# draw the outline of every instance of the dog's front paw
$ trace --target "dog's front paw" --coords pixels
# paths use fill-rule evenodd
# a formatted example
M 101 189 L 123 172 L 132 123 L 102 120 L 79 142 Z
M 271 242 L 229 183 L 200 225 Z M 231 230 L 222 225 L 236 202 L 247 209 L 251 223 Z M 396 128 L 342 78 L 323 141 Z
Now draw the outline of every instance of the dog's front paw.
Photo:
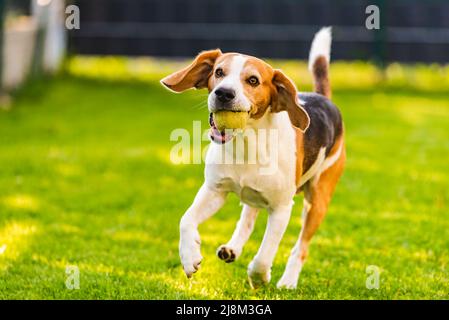
M 197 234 L 190 240 L 180 240 L 180 256 L 182 265 L 185 273 L 188 278 L 192 277 L 193 273 L 197 272 L 199 270 L 201 262 L 203 258 L 200 251 L 200 241 L 199 234 Z
M 222 260 L 227 263 L 230 263 L 236 260 L 240 254 L 239 253 L 238 251 L 234 249 L 229 246 L 225 245 L 221 245 L 217 250 L 217 256 Z
M 249 264 L 248 269 L 248 277 L 251 288 L 256 289 L 270 282 L 271 278 L 271 269 L 270 267 L 262 266 L 253 261 Z

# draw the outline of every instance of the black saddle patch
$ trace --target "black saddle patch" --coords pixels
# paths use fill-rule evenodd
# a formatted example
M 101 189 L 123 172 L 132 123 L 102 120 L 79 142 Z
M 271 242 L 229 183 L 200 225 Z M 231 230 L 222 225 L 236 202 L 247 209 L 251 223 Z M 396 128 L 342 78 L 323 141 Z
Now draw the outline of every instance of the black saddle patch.
M 337 107 L 327 98 L 321 94 L 313 93 L 299 93 L 298 96 L 302 105 L 310 117 L 310 124 L 304 135 L 304 148 L 303 175 L 311 167 L 316 160 L 320 149 L 324 147 L 326 148 L 326 156 L 328 155 L 335 143 L 337 138 L 341 135 L 343 130 L 342 117 Z

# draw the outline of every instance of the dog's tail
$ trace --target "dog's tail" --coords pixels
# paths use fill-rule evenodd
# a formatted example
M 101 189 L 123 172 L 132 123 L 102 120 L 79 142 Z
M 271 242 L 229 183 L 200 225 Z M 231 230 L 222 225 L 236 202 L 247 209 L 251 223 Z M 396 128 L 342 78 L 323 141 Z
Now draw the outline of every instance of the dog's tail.
M 316 92 L 325 96 L 329 98 L 331 97 L 331 90 L 329 78 L 329 69 L 331 46 L 332 37 L 331 32 L 332 31 L 331 27 L 326 27 L 321 29 L 318 33 L 316 33 L 312 42 L 311 48 L 309 56 L 309 68 L 310 72 L 312 72 L 314 80 L 314 88 Z

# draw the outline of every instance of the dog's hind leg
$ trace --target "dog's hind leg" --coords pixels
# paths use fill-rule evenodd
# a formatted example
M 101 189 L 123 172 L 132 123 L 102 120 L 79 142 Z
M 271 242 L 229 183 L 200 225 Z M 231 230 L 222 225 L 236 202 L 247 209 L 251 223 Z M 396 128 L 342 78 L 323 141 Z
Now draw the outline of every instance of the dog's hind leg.
M 296 288 L 300 272 L 307 256 L 310 242 L 313 236 L 324 218 L 335 187 L 343 171 L 345 159 L 345 154 L 344 145 L 342 144 L 341 154 L 334 164 L 333 164 L 316 179 L 308 182 L 304 189 L 304 223 L 298 240 L 293 248 L 283 275 L 277 284 L 277 288 L 283 288 L 292 289 Z
M 259 209 L 251 207 L 245 204 L 242 210 L 241 216 L 238 222 L 235 230 L 230 240 L 227 244 L 220 246 L 217 250 L 217 256 L 222 260 L 228 263 L 235 261 L 240 255 L 245 244 L 248 240 L 253 230 L 254 226 L 259 210 Z
M 198 192 L 192 204 L 183 216 L 180 223 L 180 233 L 179 252 L 182 265 L 187 277 L 191 277 L 199 268 L 202 258 L 200 250 L 200 237 L 198 231 L 198 226 L 214 214 L 223 206 L 226 197 L 226 193 L 212 190 L 205 183 Z
M 283 236 L 288 224 L 290 218 L 293 200 L 291 204 L 280 206 L 274 209 L 269 210 L 268 222 L 262 243 L 256 255 L 248 266 L 247 274 L 248 272 L 249 281 L 252 288 L 257 288 L 266 283 L 270 282 L 271 276 L 271 270 L 272 264 L 278 249 L 279 244 Z

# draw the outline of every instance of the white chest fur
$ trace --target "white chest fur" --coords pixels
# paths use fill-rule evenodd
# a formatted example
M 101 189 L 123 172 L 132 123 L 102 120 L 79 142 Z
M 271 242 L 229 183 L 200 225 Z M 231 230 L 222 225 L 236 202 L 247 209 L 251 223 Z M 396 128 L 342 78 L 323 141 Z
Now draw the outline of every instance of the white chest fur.
M 234 143 L 228 143 L 222 146 L 211 142 L 206 158 L 205 176 L 207 185 L 212 188 L 237 194 L 242 202 L 254 207 L 265 208 L 275 208 L 279 206 L 291 204 L 294 195 L 296 191 L 295 179 L 296 161 L 296 133 L 292 127 L 287 112 L 273 113 L 268 112 L 260 119 L 250 121 L 248 130 L 251 130 L 248 140 L 253 141 L 253 146 L 250 141 L 243 149 L 244 154 L 235 151 Z M 256 160 L 249 154 L 256 151 Z

